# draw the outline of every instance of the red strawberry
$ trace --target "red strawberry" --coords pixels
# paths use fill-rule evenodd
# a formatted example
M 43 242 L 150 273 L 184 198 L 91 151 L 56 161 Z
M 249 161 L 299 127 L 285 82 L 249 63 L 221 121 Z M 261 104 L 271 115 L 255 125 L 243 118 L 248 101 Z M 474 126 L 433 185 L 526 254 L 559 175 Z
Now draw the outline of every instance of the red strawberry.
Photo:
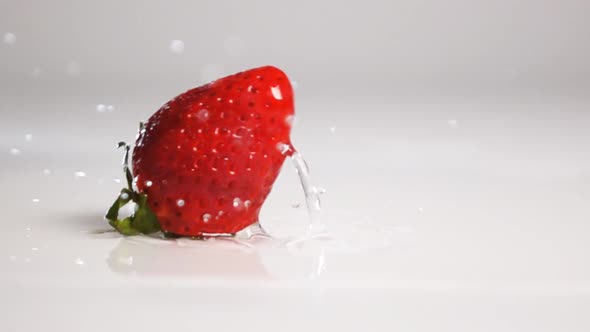
M 292 87 L 286 75 L 275 67 L 267 66 L 242 72 L 185 92 L 164 105 L 142 127 L 133 152 L 133 169 L 138 192 L 133 191 L 131 186 L 124 190 L 107 215 L 113 226 L 123 234 L 149 233 L 160 229 L 167 233 L 188 236 L 199 236 L 224 233 L 233 234 L 258 221 L 259 212 L 275 180 L 286 157 L 294 151 L 289 138 L 294 108 Z M 118 208 L 132 200 L 139 204 L 139 208 L 134 216 L 119 221 L 117 217 Z M 129 183 L 131 176 L 126 168 Z

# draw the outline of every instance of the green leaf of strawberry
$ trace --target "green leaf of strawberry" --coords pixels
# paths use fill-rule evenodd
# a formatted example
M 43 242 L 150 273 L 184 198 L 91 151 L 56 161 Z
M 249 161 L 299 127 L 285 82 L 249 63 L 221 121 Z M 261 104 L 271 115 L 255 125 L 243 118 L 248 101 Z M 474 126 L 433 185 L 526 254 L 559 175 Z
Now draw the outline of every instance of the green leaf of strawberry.
M 118 148 L 125 147 L 125 155 L 123 165 L 125 175 L 128 187 L 121 190 L 119 195 L 108 211 L 105 217 L 114 228 L 120 233 L 127 236 L 141 234 L 139 233 L 148 234 L 156 232 L 160 230 L 160 226 L 157 217 L 151 210 L 147 202 L 147 195 L 138 193 L 133 188 L 133 178 L 128 166 L 128 159 L 130 146 L 123 142 L 118 143 Z M 136 212 L 131 216 L 119 220 L 119 212 L 122 207 L 126 206 L 130 202 L 136 203 Z

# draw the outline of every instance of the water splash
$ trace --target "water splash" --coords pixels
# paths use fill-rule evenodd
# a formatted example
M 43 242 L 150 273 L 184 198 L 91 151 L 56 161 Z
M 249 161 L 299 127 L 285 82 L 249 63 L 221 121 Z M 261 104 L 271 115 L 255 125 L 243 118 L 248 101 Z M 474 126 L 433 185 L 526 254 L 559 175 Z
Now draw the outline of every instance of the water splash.
M 308 166 L 302 156 L 299 152 L 294 152 L 291 156 L 292 161 L 294 165 L 299 176 L 302 187 L 305 195 L 306 201 L 310 222 L 312 225 L 316 219 L 319 212 L 320 212 L 321 208 L 320 196 L 316 188 L 312 185 L 310 171 Z
M 297 150 L 291 156 L 292 161 L 299 176 L 300 180 L 305 196 L 305 200 L 308 214 L 309 222 L 306 233 L 303 237 L 289 240 L 284 243 L 285 246 L 299 245 L 313 239 L 318 239 L 329 238 L 325 225 L 319 220 L 319 214 L 321 210 L 321 204 L 320 195 L 326 190 L 318 190 L 318 188 L 312 185 L 312 182 L 309 168 L 302 156 Z
M 250 240 L 255 238 L 259 238 L 272 239 L 272 238 L 261 225 L 259 222 L 257 222 L 253 224 L 242 230 L 237 234 L 237 238 L 245 238 L 246 240 Z

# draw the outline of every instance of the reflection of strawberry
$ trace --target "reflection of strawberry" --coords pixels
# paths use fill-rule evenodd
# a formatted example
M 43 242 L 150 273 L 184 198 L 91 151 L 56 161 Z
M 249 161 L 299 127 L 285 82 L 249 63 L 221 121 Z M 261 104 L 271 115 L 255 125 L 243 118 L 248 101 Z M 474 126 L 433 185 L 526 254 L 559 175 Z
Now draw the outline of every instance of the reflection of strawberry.
M 289 138 L 291 122 L 294 113 L 292 87 L 286 75 L 279 69 L 269 66 L 250 70 L 220 79 L 209 84 L 188 91 L 170 101 L 154 114 L 141 129 L 133 154 L 133 169 L 138 192 L 133 191 L 131 185 L 124 190 L 107 215 L 112 225 L 124 234 L 149 233 L 160 228 L 165 232 L 178 235 L 193 236 L 226 233 L 232 234 L 258 221 L 259 212 L 285 159 L 293 150 Z M 135 201 L 140 206 L 135 215 L 118 221 L 118 209 L 130 200 Z

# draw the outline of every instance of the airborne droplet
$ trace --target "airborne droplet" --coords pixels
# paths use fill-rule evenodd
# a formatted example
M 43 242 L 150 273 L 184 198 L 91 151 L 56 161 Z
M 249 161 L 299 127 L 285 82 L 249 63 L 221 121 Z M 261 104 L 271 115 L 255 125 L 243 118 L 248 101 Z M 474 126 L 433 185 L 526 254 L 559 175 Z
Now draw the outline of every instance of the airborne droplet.
M 169 47 L 170 51 L 176 54 L 181 54 L 183 53 L 185 49 L 185 45 L 184 41 L 180 40 L 172 40 Z
M 87 174 L 83 171 L 76 171 L 74 174 L 75 178 L 82 178 L 87 176 Z
M 16 35 L 13 33 L 8 32 L 4 34 L 3 38 L 3 42 L 8 45 L 14 45 L 16 42 Z

